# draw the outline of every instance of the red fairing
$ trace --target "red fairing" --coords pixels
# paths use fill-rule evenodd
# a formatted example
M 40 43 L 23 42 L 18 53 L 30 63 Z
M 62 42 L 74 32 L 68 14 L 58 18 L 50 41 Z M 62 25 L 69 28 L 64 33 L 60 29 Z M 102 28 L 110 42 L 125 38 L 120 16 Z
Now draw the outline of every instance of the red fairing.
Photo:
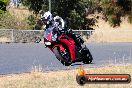
M 58 46 L 60 47 L 60 51 L 64 51 L 64 48 L 62 44 L 58 44 L 54 45 L 54 46 L 52 49 L 53 51 L 54 47 Z
M 60 35 L 58 39 L 62 42 L 66 44 L 69 48 L 70 52 L 70 55 L 73 62 L 75 59 L 75 47 L 74 43 L 75 43 L 73 39 L 64 34 Z M 68 38 L 66 39 L 67 38 L 62 38 L 64 37 L 63 36 Z M 62 47 L 63 47 L 63 46 L 62 45 Z

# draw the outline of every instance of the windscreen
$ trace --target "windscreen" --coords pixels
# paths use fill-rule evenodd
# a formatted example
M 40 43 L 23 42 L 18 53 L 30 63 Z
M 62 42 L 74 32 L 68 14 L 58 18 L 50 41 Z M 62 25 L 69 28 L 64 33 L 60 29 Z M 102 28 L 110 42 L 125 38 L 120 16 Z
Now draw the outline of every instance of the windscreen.
M 53 28 L 49 28 L 45 30 L 44 33 L 44 38 L 45 38 L 50 41 L 51 41 L 52 36 Z

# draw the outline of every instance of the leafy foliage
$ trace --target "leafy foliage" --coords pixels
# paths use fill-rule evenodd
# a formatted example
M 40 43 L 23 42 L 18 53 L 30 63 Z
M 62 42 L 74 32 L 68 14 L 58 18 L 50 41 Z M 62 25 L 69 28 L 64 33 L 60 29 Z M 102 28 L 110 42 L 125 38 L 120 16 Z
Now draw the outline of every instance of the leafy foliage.
M 95 25 L 96 21 L 96 18 L 86 18 L 86 16 L 90 14 L 94 14 L 95 12 L 102 13 L 104 15 L 105 21 L 108 21 L 111 25 L 111 26 L 115 27 L 116 26 L 120 26 L 122 16 L 123 17 L 128 17 L 128 20 L 131 24 L 132 22 L 132 1 L 130 0 L 52 0 L 51 7 L 52 5 L 52 11 L 51 11 L 54 16 L 57 15 L 61 16 L 66 22 L 68 27 L 72 28 L 73 29 L 84 29 L 82 30 L 88 29 L 92 29 L 89 27 Z M 29 7 L 30 10 L 34 11 L 35 14 L 38 14 L 40 11 L 41 10 L 47 11 L 48 9 L 48 0 L 22 0 L 23 4 Z
M 28 24 L 30 27 L 30 29 L 39 30 L 41 30 L 41 28 L 43 25 L 41 20 L 36 18 L 34 15 L 30 15 L 27 19 L 28 20 L 26 20 Z
M 0 0 L 0 14 L 4 13 L 6 11 L 6 7 L 7 5 L 9 0 Z
M 128 22 L 132 24 L 132 16 L 131 14 L 128 18 Z
M 94 25 L 94 19 L 87 19 L 86 16 L 86 11 L 85 9 L 88 4 L 89 3 L 82 1 L 84 0 L 52 0 L 51 7 L 52 5 L 52 11 L 51 11 L 54 16 L 57 15 L 61 16 L 66 22 L 68 27 L 72 28 L 73 29 L 90 29 L 90 27 L 88 26 Z M 45 11 L 48 11 L 48 0 L 22 0 L 23 4 L 29 7 L 29 9 L 34 11 L 37 15 L 41 9 Z M 91 22 L 90 23 L 89 25 L 88 22 L 90 21 L 93 21 Z
M 44 0 L 21 0 L 23 4 L 24 5 L 28 7 L 30 11 L 31 10 L 35 13 L 33 14 L 38 14 L 39 12 L 42 8 L 42 6 L 44 2 Z
M 87 16 L 86 11 L 86 7 L 87 7 L 89 3 L 85 1 L 81 0 L 55 0 L 53 1 L 51 7 L 52 5 L 52 11 L 53 15 L 58 15 L 60 16 L 65 20 L 68 27 L 74 29 L 78 29 L 83 30 L 90 29 L 90 26 L 93 25 L 94 25 L 94 21 L 96 20 L 92 19 L 87 19 L 86 16 Z
M 35 17 L 32 15 L 30 15 L 27 19 L 27 23 L 30 25 L 34 25 L 35 23 Z
M 130 20 L 132 15 L 132 1 L 130 0 L 98 0 L 98 5 L 101 9 L 102 7 L 102 11 L 106 17 L 106 18 L 110 23 L 113 27 L 118 26 L 120 26 L 121 21 L 121 17 L 128 16 L 130 21 L 129 22 L 131 22 L 131 20 Z

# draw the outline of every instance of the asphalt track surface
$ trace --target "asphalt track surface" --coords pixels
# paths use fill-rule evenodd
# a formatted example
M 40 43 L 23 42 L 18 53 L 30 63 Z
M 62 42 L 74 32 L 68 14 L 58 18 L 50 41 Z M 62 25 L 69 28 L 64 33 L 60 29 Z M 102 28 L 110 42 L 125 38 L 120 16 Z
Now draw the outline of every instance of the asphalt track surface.
M 68 67 L 63 66 L 56 58 L 52 52 L 42 44 L 34 43 L 24 43 L 26 44 L 18 43 L 12 43 L 10 44 L 0 44 L 0 74 L 8 74 L 15 73 L 30 72 L 34 66 L 39 66 L 43 68 L 43 70 L 64 70 L 68 68 Z M 93 60 L 94 59 L 92 64 L 86 64 L 82 66 L 86 67 L 93 67 L 105 65 L 114 64 L 121 64 L 132 63 L 132 43 L 89 43 L 88 45 L 88 43 L 86 44 L 90 51 L 93 56 Z M 78 67 L 78 66 L 83 63 L 76 63 L 69 67 L 69 68 L 73 69 Z

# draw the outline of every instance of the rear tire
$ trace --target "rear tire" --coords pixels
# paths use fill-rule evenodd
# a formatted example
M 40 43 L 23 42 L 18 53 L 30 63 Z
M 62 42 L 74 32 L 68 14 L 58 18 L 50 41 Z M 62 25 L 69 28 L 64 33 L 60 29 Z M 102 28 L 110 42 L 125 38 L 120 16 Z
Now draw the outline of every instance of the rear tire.
M 84 64 L 88 64 L 92 63 L 93 58 L 88 48 L 85 46 L 84 49 L 86 50 L 83 51 L 85 56 L 84 55 L 83 62 Z
M 86 64 L 91 64 L 93 59 L 93 58 L 90 52 L 89 52 L 85 58 L 84 57 L 83 63 Z
M 59 47 L 55 47 L 53 50 L 54 53 L 56 57 L 63 65 L 67 66 L 71 65 L 71 62 L 70 61 L 65 59 L 62 55 L 60 51 Z M 69 57 L 69 59 L 70 59 L 70 58 Z

